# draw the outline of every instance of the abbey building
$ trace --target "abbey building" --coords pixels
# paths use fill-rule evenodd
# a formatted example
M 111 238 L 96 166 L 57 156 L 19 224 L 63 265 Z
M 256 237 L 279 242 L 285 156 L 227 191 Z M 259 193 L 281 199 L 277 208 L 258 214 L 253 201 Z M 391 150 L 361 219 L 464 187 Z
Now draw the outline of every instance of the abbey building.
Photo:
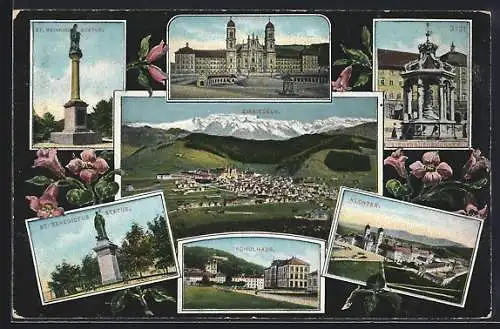
M 191 48 L 188 43 L 175 52 L 175 62 L 171 67 L 172 73 L 179 74 L 193 74 L 197 73 L 212 74 L 236 74 L 259 73 L 310 73 L 319 71 L 319 50 L 310 46 L 284 45 L 276 45 L 274 25 L 270 21 L 265 25 L 263 38 L 261 39 L 253 34 L 238 44 L 237 39 L 237 28 L 235 23 L 231 18 L 226 25 L 226 49 L 214 50 L 200 50 Z

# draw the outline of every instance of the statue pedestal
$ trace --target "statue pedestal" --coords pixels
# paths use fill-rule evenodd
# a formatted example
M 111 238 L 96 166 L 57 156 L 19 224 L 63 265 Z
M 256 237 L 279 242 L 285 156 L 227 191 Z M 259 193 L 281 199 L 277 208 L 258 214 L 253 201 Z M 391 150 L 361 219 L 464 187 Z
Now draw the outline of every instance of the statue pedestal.
M 50 140 L 56 144 L 79 145 L 88 145 L 101 143 L 102 137 L 97 133 L 92 131 L 87 128 L 87 105 L 85 102 L 78 100 L 72 100 L 64 105 L 65 109 L 64 128 L 63 132 L 55 132 L 51 133 Z
M 119 267 L 117 260 L 116 253 L 116 249 L 119 247 L 108 240 L 102 240 L 97 242 L 97 246 L 92 249 L 96 252 L 101 278 L 102 284 L 107 284 L 123 280 L 120 272 Z

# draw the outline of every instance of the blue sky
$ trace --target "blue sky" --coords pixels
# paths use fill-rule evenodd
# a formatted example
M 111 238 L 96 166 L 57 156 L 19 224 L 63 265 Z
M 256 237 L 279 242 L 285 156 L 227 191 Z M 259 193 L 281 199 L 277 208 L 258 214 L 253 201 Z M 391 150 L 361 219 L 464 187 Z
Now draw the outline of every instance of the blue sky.
M 440 46 L 435 53 L 440 56 L 449 51 L 452 41 L 456 47 L 456 51 L 469 55 L 470 22 L 460 21 L 450 21 L 448 22 L 427 20 L 425 21 L 405 21 L 401 22 L 389 21 L 379 21 L 375 22 L 375 47 L 379 49 L 387 49 L 418 53 L 418 44 L 425 42 L 426 38 L 425 34 L 427 30 L 426 23 L 429 22 L 431 32 L 430 41 Z
M 329 42 L 330 26 L 325 17 L 313 15 L 247 16 L 235 15 L 231 17 L 235 24 L 237 43 L 241 43 L 254 33 L 262 43 L 264 40 L 264 33 L 265 27 L 270 18 L 275 28 L 275 39 L 277 45 L 290 44 L 304 44 Z M 225 49 L 226 29 L 227 22 L 229 21 L 230 15 L 221 15 L 217 16 L 179 16 L 173 19 L 170 24 L 168 30 L 169 58 L 170 62 L 174 61 L 173 53 L 183 46 L 188 42 L 190 47 L 197 49 Z
M 45 22 L 33 21 L 32 26 L 32 97 L 33 107 L 38 114 L 49 112 L 55 115 L 58 120 L 64 117 L 64 111 L 63 104 L 70 99 L 71 87 L 70 83 L 71 61 L 68 55 L 70 44 L 70 30 L 76 22 L 81 33 L 80 40 L 80 45 L 83 55 L 80 61 L 80 97 L 89 104 L 89 112 L 99 100 L 112 97 L 113 90 L 119 90 L 124 89 L 125 51 L 125 22 L 85 22 L 69 21 Z
M 260 117 L 281 120 L 293 120 L 310 121 L 327 118 L 332 116 L 341 117 L 356 117 L 377 119 L 377 97 L 334 97 L 332 103 L 233 103 L 229 102 L 225 103 L 166 103 L 164 97 L 130 97 L 124 96 L 121 101 L 122 103 L 122 122 L 132 123 L 136 122 L 155 123 L 170 122 L 188 119 L 195 117 L 205 117 L 211 114 L 220 113 L 231 113 L 242 114 L 248 110 L 259 110 L 279 111 L 279 114 L 259 114 Z
M 270 266 L 271 262 L 276 259 L 288 259 L 294 256 L 309 263 L 311 272 L 318 269 L 320 265 L 321 250 L 320 245 L 316 243 L 285 238 L 251 237 L 222 237 L 212 239 L 192 242 L 184 244 L 185 247 L 189 247 L 198 246 L 223 250 L 247 261 L 266 267 Z
M 80 264 L 83 257 L 89 253 L 96 255 L 92 249 L 96 245 L 94 222 L 95 211 L 100 210 L 105 219 L 105 227 L 109 239 L 119 247 L 123 241 L 126 232 L 130 230 L 132 223 L 136 223 L 147 230 L 147 221 L 152 221 L 158 214 L 166 217 L 162 200 L 160 194 L 130 201 L 106 205 L 96 208 L 75 212 L 59 217 L 32 221 L 28 223 L 39 272 L 41 281 L 50 280 L 50 273 L 54 270 L 56 265 L 62 263 L 63 259 L 74 264 Z M 64 219 L 68 220 L 87 215 L 88 219 L 56 226 L 52 226 L 51 222 L 58 222 Z M 126 206 L 130 211 L 113 214 L 106 214 L 105 210 L 120 209 Z M 42 229 L 39 225 L 48 224 L 48 228 Z
M 457 216 L 451 213 L 439 212 L 426 208 L 416 207 L 393 200 L 346 190 L 344 194 L 338 219 L 340 224 L 355 224 L 363 226 L 367 224 L 374 227 L 382 227 L 386 229 L 403 230 L 411 233 L 430 237 L 447 239 L 464 245 L 472 248 L 475 244 L 480 224 L 478 220 Z M 369 201 L 378 204 L 380 207 L 367 207 L 351 201 L 351 198 L 357 200 Z

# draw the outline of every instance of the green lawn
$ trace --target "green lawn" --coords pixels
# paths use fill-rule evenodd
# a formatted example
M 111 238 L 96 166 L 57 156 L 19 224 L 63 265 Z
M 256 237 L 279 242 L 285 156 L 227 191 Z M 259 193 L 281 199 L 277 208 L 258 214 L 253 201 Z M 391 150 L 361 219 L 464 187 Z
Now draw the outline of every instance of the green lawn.
M 382 263 L 375 261 L 357 261 L 335 260 L 336 261 L 331 260 L 329 264 L 328 273 L 334 275 L 357 281 L 366 282 L 369 277 L 375 274 L 382 272 Z
M 253 295 L 249 295 L 232 291 L 218 289 L 214 287 L 204 287 L 191 286 L 187 287 L 184 287 L 183 304 L 184 310 L 195 309 L 279 309 L 315 309 L 314 307 L 279 301 L 264 298 Z

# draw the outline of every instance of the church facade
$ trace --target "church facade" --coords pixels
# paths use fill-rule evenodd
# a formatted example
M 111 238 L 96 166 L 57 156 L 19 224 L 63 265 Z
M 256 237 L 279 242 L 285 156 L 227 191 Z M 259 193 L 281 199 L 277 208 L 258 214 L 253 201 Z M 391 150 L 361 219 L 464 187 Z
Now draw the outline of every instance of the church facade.
M 320 68 L 318 57 L 318 52 L 304 45 L 301 50 L 285 45 L 276 46 L 275 28 L 271 20 L 265 25 L 263 40 L 254 34 L 248 35 L 246 40 L 238 43 L 236 37 L 236 25 L 231 18 L 226 25 L 226 48 L 219 50 L 202 50 L 190 48 L 188 43 L 175 52 L 175 63 L 171 67 L 172 73 L 179 74 L 194 74 L 198 73 L 209 74 L 236 74 L 259 73 L 307 73 L 318 72 Z

